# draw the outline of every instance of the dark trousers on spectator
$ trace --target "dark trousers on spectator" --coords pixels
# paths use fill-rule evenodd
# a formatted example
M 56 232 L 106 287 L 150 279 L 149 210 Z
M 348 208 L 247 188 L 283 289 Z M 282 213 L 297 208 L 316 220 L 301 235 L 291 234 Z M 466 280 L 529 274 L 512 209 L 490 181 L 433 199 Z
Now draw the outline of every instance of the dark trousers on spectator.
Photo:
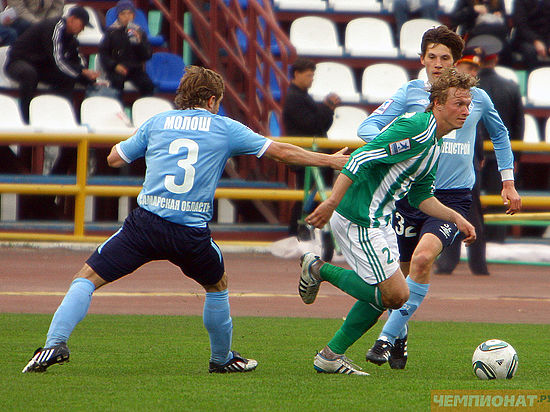
M 141 69 L 130 69 L 126 77 L 118 73 L 114 72 L 108 73 L 107 77 L 111 84 L 111 87 L 118 90 L 122 93 L 124 86 L 125 81 L 129 81 L 136 86 L 142 96 L 149 96 L 153 95 L 154 91 L 154 85 L 149 77 L 145 71 Z
M 10 78 L 18 82 L 19 86 L 19 94 L 21 113 L 24 120 L 29 123 L 29 106 L 31 101 L 34 96 L 39 82 L 43 82 L 49 85 L 55 93 L 71 99 L 76 79 L 66 75 L 59 71 L 36 67 L 28 62 L 23 60 L 16 60 L 7 62 L 5 70 Z

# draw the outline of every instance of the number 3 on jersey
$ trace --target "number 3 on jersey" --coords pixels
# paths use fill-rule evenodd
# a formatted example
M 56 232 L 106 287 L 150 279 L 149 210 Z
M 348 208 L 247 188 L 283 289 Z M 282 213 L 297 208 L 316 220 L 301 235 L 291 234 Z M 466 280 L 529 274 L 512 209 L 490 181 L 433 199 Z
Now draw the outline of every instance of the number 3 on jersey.
M 398 212 L 395 212 L 394 217 L 394 229 L 397 235 L 400 236 L 411 237 L 415 237 L 417 234 L 414 226 L 409 226 L 405 227 L 405 220 L 403 216 Z
M 183 138 L 181 139 L 177 139 L 172 142 L 169 147 L 169 154 L 177 154 L 181 148 L 187 148 L 187 157 L 182 159 L 178 160 L 177 165 L 185 171 L 183 183 L 180 185 L 175 184 L 175 175 L 168 175 L 165 177 L 164 184 L 167 190 L 173 193 L 180 194 L 187 193 L 193 187 L 195 175 L 195 169 L 193 166 L 197 161 L 199 148 L 198 144 L 192 140 Z

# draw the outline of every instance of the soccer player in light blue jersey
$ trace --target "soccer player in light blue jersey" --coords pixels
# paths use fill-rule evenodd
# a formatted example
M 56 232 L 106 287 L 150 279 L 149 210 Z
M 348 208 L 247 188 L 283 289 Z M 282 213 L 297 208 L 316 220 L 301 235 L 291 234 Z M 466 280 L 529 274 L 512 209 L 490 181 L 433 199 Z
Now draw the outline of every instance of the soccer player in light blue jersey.
M 283 162 L 296 165 L 330 167 L 341 170 L 349 156 L 344 155 L 345 148 L 332 155 L 310 152 L 293 145 L 272 141 L 254 132 L 239 122 L 216 114 L 223 96 L 224 84 L 220 75 L 211 70 L 190 65 L 181 80 L 175 100 L 176 109 L 156 115 L 143 124 L 134 135 L 113 147 L 107 159 L 110 166 L 119 167 L 145 156 L 146 172 L 143 188 L 138 197 L 138 207 L 131 212 L 120 229 L 97 248 L 74 278 L 67 293 L 52 319 L 44 348 L 38 348 L 22 372 L 44 372 L 52 364 L 68 362 L 70 355 L 67 342 L 76 325 L 86 316 L 94 290 L 131 273 L 146 263 L 155 260 L 168 260 L 180 268 L 185 275 L 199 283 L 206 291 L 203 315 L 203 321 L 210 338 L 211 353 L 209 367 L 210 373 L 244 372 L 254 370 L 258 363 L 231 350 L 232 332 L 232 320 L 230 316 L 226 274 L 221 250 L 212 239 L 208 225 L 213 213 L 214 192 L 229 157 L 239 155 L 265 156 Z
M 456 226 L 451 222 L 430 217 L 410 206 L 405 198 L 398 202 L 393 223 L 397 235 L 401 259 L 400 265 L 407 279 L 411 297 L 402 308 L 392 311 L 378 339 L 367 354 L 367 360 L 380 365 L 388 361 L 393 369 L 404 369 L 407 359 L 407 323 L 428 292 L 431 267 L 443 248 L 450 245 L 458 234 Z M 506 213 L 513 214 L 521 209 L 521 199 L 514 187 L 513 158 L 508 133 L 486 92 L 474 86 L 471 90 L 472 102 L 469 115 L 463 127 L 452 132 L 443 138 L 442 149 L 435 181 L 435 195 L 442 203 L 466 216 L 470 208 L 475 177 L 473 161 L 477 123 L 482 120 L 490 135 L 503 181 L 502 198 L 507 208 Z M 359 127 L 358 136 L 367 141 L 374 139 L 384 127 L 405 112 L 423 112 L 428 103 L 428 88 L 440 75 L 443 69 L 452 66 L 462 55 L 464 43 L 458 35 L 443 25 L 424 32 L 421 45 L 421 62 L 426 68 L 428 81 L 412 80 L 401 87 L 393 96 L 374 111 Z

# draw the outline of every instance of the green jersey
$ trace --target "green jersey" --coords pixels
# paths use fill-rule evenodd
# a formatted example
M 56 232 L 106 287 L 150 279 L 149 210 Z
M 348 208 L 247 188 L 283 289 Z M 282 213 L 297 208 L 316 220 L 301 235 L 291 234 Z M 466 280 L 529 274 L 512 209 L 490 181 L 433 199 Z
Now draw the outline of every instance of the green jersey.
M 391 123 L 373 140 L 352 153 L 342 172 L 353 181 L 336 210 L 343 216 L 354 223 L 366 227 L 379 227 L 389 224 L 395 208 L 395 202 L 408 194 L 409 203 L 416 208 L 424 200 L 433 196 L 434 181 L 440 149 L 440 143 L 435 136 L 436 121 L 431 111 L 423 113 L 407 113 L 397 118 Z

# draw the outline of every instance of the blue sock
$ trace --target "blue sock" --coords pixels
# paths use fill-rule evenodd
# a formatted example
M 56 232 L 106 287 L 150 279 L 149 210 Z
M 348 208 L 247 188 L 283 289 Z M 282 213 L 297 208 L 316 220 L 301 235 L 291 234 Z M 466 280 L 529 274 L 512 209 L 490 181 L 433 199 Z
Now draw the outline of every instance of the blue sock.
M 389 342 L 393 344 L 396 338 L 403 338 L 407 331 L 406 326 L 408 321 L 421 303 L 428 292 L 429 284 L 421 284 L 414 281 L 409 276 L 406 280 L 409 288 L 410 294 L 409 300 L 399 309 L 392 311 L 381 332 L 380 337 L 385 336 Z
M 204 305 L 203 316 L 203 323 L 209 334 L 211 350 L 211 356 L 210 361 L 219 364 L 223 364 L 232 358 L 232 353 L 230 352 L 232 339 L 232 320 L 230 316 L 230 308 L 228 296 L 228 289 L 220 292 L 207 292 Z
M 54 315 L 48 331 L 45 347 L 50 347 L 64 342 L 66 343 L 75 327 L 86 315 L 91 301 L 92 295 L 95 289 L 95 285 L 90 280 L 83 278 L 76 278 L 71 284 L 69 289 L 60 305 Z

